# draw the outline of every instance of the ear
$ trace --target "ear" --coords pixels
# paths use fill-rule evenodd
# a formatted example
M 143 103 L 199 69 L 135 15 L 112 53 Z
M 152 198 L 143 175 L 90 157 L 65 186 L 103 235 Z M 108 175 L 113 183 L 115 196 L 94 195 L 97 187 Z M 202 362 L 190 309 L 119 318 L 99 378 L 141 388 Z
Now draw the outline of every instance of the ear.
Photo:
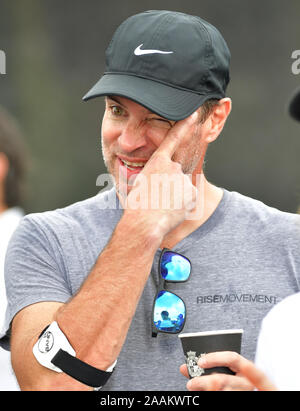
M 230 113 L 232 107 L 232 103 L 230 98 L 222 98 L 219 102 L 213 109 L 211 113 L 205 123 L 207 123 L 207 127 L 206 141 L 208 143 L 215 141 L 221 132 Z
M 9 169 L 9 161 L 7 157 L 4 153 L 0 152 L 0 184 L 4 182 L 7 176 Z

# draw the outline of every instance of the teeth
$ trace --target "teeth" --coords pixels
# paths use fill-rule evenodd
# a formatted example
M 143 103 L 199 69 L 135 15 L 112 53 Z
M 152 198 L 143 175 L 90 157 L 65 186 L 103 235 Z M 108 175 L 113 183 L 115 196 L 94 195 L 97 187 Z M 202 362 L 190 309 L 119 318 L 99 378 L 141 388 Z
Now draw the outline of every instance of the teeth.
M 123 160 L 121 161 L 126 165 L 136 167 L 142 167 L 146 164 L 144 163 L 139 163 L 131 162 Z

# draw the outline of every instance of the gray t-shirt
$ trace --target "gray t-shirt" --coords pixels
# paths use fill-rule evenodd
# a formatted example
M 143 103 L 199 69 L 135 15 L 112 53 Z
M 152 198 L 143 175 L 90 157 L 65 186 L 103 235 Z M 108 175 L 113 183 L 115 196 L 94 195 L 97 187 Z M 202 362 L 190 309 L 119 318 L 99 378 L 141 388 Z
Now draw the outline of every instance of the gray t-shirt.
M 191 332 L 238 328 L 244 329 L 241 354 L 254 361 L 258 333 L 262 319 L 273 306 L 283 298 L 300 290 L 300 216 L 279 211 L 238 193 L 224 190 L 223 198 L 213 214 L 205 223 L 175 246 L 173 250 L 185 255 L 192 261 L 192 273 L 187 283 L 166 285 L 168 289 L 172 290 L 186 302 L 187 318 L 183 332 Z M 54 301 L 67 302 L 76 292 L 89 273 L 101 251 L 108 242 L 116 225 L 123 213 L 116 198 L 115 190 L 113 189 L 89 199 L 58 210 L 29 215 L 24 218 L 11 240 L 6 257 L 6 275 L 8 302 L 5 331 L 18 311 L 31 304 L 43 301 Z M 179 373 L 179 366 L 185 362 L 179 336 L 160 333 L 155 339 L 151 334 L 151 320 L 152 306 L 158 282 L 158 261 L 161 250 L 157 249 L 153 266 L 113 374 L 103 390 L 185 390 L 187 380 Z M 104 209 L 109 202 L 117 204 L 117 209 Z

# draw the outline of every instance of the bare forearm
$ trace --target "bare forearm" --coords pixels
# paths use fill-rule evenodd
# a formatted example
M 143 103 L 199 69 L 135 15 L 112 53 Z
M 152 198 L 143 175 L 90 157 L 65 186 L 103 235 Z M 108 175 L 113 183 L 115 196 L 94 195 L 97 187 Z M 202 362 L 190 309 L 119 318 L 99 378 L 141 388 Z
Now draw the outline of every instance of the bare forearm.
M 115 360 L 121 349 L 140 297 L 150 272 L 155 252 L 159 246 L 162 238 L 157 224 L 142 224 L 135 212 L 121 219 L 114 232 L 108 244 L 98 258 L 93 268 L 77 294 L 66 304 L 46 302 L 31 305 L 17 314 L 13 321 L 11 342 L 13 366 L 22 390 L 85 390 L 89 388 L 63 373 L 59 374 L 40 365 L 33 356 L 32 349 L 42 329 L 54 320 L 56 320 L 76 352 L 77 357 L 95 367 L 106 370 Z
M 110 241 L 97 260 L 90 274 L 75 297 L 58 311 L 56 319 L 61 328 L 68 337 L 79 358 L 101 369 L 105 369 L 115 361 L 121 349 L 140 297 L 150 272 L 155 252 L 160 244 L 160 236 L 133 221 L 134 215 L 128 218 L 121 219 Z

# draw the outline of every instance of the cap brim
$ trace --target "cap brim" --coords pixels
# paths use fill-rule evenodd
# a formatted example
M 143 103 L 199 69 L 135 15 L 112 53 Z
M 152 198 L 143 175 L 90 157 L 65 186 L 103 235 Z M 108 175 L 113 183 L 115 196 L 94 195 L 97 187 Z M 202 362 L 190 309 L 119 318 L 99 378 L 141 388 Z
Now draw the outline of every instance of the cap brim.
M 124 74 L 105 74 L 92 88 L 83 98 L 84 101 L 100 96 L 112 95 L 125 97 L 130 99 L 145 107 L 152 112 L 160 116 L 170 120 L 178 121 L 188 117 L 190 115 L 207 100 L 211 98 L 219 99 L 223 97 L 216 94 L 207 94 L 203 95 L 172 87 L 156 81 L 135 76 Z
M 298 89 L 294 94 L 291 99 L 289 106 L 289 113 L 291 116 L 293 118 L 298 121 L 300 121 L 300 89 Z

